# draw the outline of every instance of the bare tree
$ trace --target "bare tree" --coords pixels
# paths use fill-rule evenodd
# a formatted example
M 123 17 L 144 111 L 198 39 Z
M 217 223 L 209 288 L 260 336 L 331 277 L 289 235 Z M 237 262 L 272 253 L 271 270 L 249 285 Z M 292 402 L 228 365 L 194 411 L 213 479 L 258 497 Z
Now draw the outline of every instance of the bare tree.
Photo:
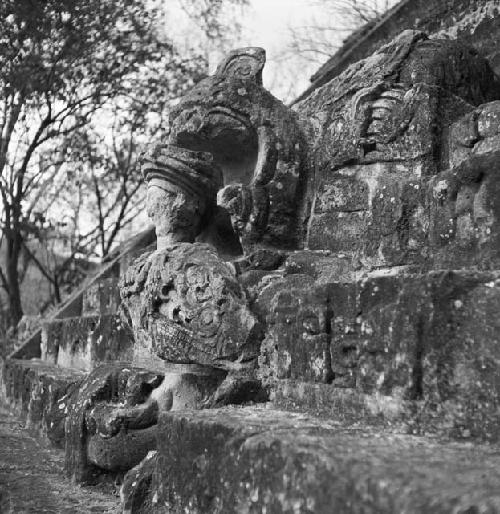
M 338 50 L 348 35 L 356 31 L 362 26 L 376 22 L 391 6 L 395 4 L 397 0 L 324 0 L 314 2 L 316 11 L 306 23 L 298 27 L 290 28 L 291 36 L 291 42 L 289 52 L 302 55 L 308 59 L 321 64 Z
M 0 156 L 0 248 L 3 252 L 0 264 L 0 286 L 8 299 L 10 323 L 16 325 L 23 313 L 20 288 L 27 265 L 34 265 L 52 286 L 54 302 L 61 300 L 61 286 L 70 279 L 81 257 L 106 256 L 115 246 L 121 230 L 133 220 L 141 202 L 140 183 L 136 163 L 140 143 L 159 137 L 165 125 L 163 118 L 167 105 L 207 73 L 207 63 L 200 53 L 185 54 L 174 46 L 162 24 L 167 5 L 161 2 L 156 7 L 150 0 L 120 0 L 105 2 L 98 0 L 35 2 L 28 0 L 3 0 L 0 4 Z M 203 11 L 203 30 L 217 32 L 217 16 L 224 3 L 245 4 L 244 0 L 221 0 L 199 4 L 191 0 L 180 0 Z
M 349 37 L 355 38 L 360 35 L 358 31 L 368 27 L 373 24 L 391 7 L 399 0 L 313 0 L 307 3 L 307 13 L 300 23 L 288 27 L 288 38 L 282 49 L 273 56 L 273 67 L 274 71 L 268 82 L 270 89 L 277 91 L 279 96 L 285 101 L 291 101 L 307 87 L 306 77 L 310 76 L 323 64 L 338 51 Z M 305 77 L 301 82 L 300 77 Z

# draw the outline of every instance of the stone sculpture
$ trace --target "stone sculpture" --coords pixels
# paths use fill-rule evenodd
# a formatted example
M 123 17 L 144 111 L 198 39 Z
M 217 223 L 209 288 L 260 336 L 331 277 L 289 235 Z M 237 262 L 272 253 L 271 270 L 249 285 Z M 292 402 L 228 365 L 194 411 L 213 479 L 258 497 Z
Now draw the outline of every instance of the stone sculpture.
M 127 470 L 153 449 L 158 412 L 187 406 L 196 409 L 263 399 L 269 391 L 273 399 L 325 410 L 333 391 L 339 388 L 427 402 L 456 402 L 459 395 L 472 405 L 480 396 L 474 384 L 479 375 L 492 386 L 481 394 L 481 401 L 500 403 L 500 393 L 493 376 L 469 355 L 473 354 L 472 334 L 476 329 L 489 361 L 499 358 L 490 332 L 478 329 L 471 312 L 479 312 L 482 320 L 499 300 L 497 169 L 500 127 L 499 83 L 484 59 L 456 42 L 427 38 L 422 32 L 406 31 L 370 57 L 355 64 L 290 109 L 261 86 L 265 54 L 259 47 L 232 51 L 212 76 L 198 83 L 172 111 L 169 141 L 144 153 L 142 167 L 148 189 L 147 208 L 156 228 L 157 249 L 138 257 L 120 281 L 123 317 L 134 333 L 134 369 L 120 366 L 113 372 L 95 371 L 71 399 L 75 413 L 67 424 L 68 439 L 80 440 L 76 458 L 70 451 L 68 468 L 89 470 L 88 464 L 112 471 Z M 140 473 L 153 473 L 154 459 L 152 453 L 126 480 L 128 495 L 134 495 L 132 483 L 152 483 Z M 141 440 L 135 455 L 116 457 L 134 436 Z M 493 422 L 483 410 L 477 425 Z M 307 384 L 314 384 L 314 395 L 307 396 Z M 459 271 L 443 273 L 441 267 L 455 267 Z M 463 330 L 460 334 L 449 328 L 459 323 Z M 466 407 L 462 416 L 473 416 Z
M 301 244 L 303 231 L 304 193 L 307 186 L 305 168 L 305 140 L 295 114 L 267 91 L 262 85 L 262 72 L 265 62 L 265 51 L 259 48 L 243 48 L 232 52 L 219 66 L 214 75 L 198 83 L 175 108 L 171 114 L 171 142 L 189 149 L 209 151 L 222 169 L 224 186 L 218 193 L 218 204 L 230 214 L 234 230 L 247 254 L 255 247 L 284 248 L 295 248 Z

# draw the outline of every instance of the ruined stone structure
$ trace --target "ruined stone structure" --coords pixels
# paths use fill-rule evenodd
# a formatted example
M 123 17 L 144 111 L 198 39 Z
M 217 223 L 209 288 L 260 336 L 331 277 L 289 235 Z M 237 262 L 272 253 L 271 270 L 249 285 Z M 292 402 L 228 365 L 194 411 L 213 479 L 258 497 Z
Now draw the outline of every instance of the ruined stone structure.
M 233 50 L 210 77 L 197 84 L 172 112 L 169 140 L 143 154 L 142 169 L 148 187 L 147 208 L 156 229 L 156 246 L 121 255 L 118 287 L 115 278 L 100 278 L 84 290 L 78 316 L 46 322 L 39 347 L 32 341 L 2 365 L 2 399 L 25 414 L 28 424 L 65 449 L 67 474 L 82 484 L 120 478 L 124 512 L 256 513 L 399 512 L 500 512 L 498 445 L 500 441 L 500 174 L 500 82 L 485 58 L 459 41 L 428 37 L 424 32 L 405 30 L 365 59 L 353 64 L 289 108 L 272 96 L 261 84 L 266 53 L 258 47 Z

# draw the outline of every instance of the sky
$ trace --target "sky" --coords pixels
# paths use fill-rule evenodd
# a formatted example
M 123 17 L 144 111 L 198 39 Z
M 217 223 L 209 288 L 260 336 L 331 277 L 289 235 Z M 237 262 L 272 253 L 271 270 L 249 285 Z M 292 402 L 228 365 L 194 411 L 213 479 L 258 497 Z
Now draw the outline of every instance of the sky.
M 250 4 L 249 15 L 247 22 L 247 28 L 254 40 L 254 45 L 265 47 L 271 52 L 281 47 L 288 37 L 288 28 L 298 25 L 306 19 L 317 9 L 312 3 L 305 0 L 251 0 Z
M 276 84 L 276 77 L 280 72 L 280 64 L 293 65 L 293 57 L 288 57 L 288 62 L 283 63 L 283 58 L 281 54 L 288 43 L 290 38 L 290 28 L 302 26 L 311 17 L 317 15 L 319 9 L 312 2 L 305 0 L 251 0 L 246 29 L 249 33 L 248 38 L 253 46 L 260 46 L 266 49 L 268 62 L 264 72 L 264 84 L 269 86 L 277 96 L 292 96 L 297 95 L 307 88 L 310 76 L 319 66 L 316 62 L 301 63 L 300 71 L 294 75 L 293 93 L 287 94 L 286 88 L 290 85 Z
M 231 32 L 229 24 L 228 37 L 232 39 L 230 48 L 236 48 L 242 46 L 261 46 L 267 51 L 267 63 L 263 73 L 264 85 L 282 100 L 288 101 L 292 100 L 308 86 L 309 78 L 319 67 L 322 62 L 315 62 L 289 54 L 285 55 L 291 39 L 290 29 L 299 27 L 310 22 L 313 17 L 318 17 L 325 14 L 318 0 L 249 0 L 249 6 L 243 11 L 236 10 L 236 18 L 242 28 L 242 33 Z M 181 42 L 188 47 L 195 39 L 193 30 L 196 30 L 191 21 L 183 18 L 182 9 L 178 8 L 180 0 L 168 0 L 167 17 L 170 17 L 169 34 L 177 43 Z M 204 49 L 209 62 L 209 70 L 213 72 L 221 58 L 220 50 L 216 49 Z
M 235 44 L 242 46 L 260 46 L 267 50 L 267 63 L 263 73 L 264 85 L 279 98 L 286 102 L 291 101 L 306 89 L 310 83 L 309 79 L 336 51 L 350 32 L 361 24 L 352 5 L 363 6 L 367 9 L 375 10 L 382 13 L 399 1 L 397 0 L 249 0 L 249 5 L 240 20 L 243 30 Z M 312 48 L 314 52 L 297 53 L 293 48 L 294 37 L 312 35 L 313 43 L 302 41 L 299 46 L 303 49 Z M 217 62 L 210 62 L 211 70 L 215 69 Z

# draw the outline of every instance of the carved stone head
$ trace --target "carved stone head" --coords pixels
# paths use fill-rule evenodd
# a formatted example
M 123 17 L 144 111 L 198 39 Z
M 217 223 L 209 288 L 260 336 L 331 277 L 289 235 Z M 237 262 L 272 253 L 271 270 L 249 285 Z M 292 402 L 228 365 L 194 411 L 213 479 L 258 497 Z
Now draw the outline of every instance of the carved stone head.
M 259 48 L 248 47 L 232 51 L 219 65 L 214 75 L 198 83 L 171 112 L 170 143 L 196 151 L 210 152 L 222 170 L 224 187 L 218 194 L 218 205 L 230 215 L 233 228 L 240 241 L 244 252 L 256 246 L 283 247 L 295 248 L 300 245 L 300 238 L 304 175 L 303 170 L 304 140 L 294 112 L 269 93 L 262 85 L 262 72 L 265 62 L 265 51 Z
M 215 206 L 216 194 L 222 183 L 222 175 L 220 169 L 213 161 L 211 154 L 186 150 L 172 145 L 161 145 L 154 148 L 143 156 L 142 172 L 148 185 L 147 200 L 148 215 L 156 226 L 157 244 L 159 249 L 175 242 L 193 242 L 202 229 L 204 219 L 210 216 Z

